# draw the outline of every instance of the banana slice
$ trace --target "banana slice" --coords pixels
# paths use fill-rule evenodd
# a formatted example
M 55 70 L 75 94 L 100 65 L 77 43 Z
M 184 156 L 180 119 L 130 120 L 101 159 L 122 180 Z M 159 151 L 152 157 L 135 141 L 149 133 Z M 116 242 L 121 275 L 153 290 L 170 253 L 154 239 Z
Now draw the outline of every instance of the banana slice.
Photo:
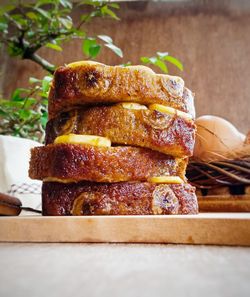
M 152 110 L 157 110 L 157 111 L 171 115 L 173 115 L 178 114 L 176 115 L 187 120 L 192 120 L 192 116 L 189 114 L 175 109 L 171 107 L 166 106 L 158 104 L 151 104 L 150 106 L 149 104 L 149 109 Z
M 149 109 L 144 105 L 142 105 L 138 103 L 133 103 L 126 102 L 119 104 L 123 106 L 122 107 L 126 109 L 137 110 L 142 110 Z
M 72 179 L 62 179 L 54 177 L 46 177 L 48 178 L 44 178 L 43 181 L 44 182 L 51 182 L 66 183 L 64 184 L 71 183 L 76 183 L 76 181 Z
M 152 177 L 148 179 L 148 182 L 152 183 L 156 183 L 163 184 L 161 183 L 172 184 L 180 184 L 185 182 L 178 176 L 155 176 L 157 177 Z
M 75 61 L 77 62 L 73 62 L 66 65 L 68 67 L 72 68 L 85 66 L 98 65 L 103 65 L 103 64 L 93 61 Z
M 57 137 L 54 142 L 56 144 L 64 143 L 77 144 L 88 144 L 93 146 L 102 147 L 111 147 L 111 141 L 107 138 L 94 135 L 81 135 L 73 134 L 70 134 L 66 135 L 62 135 Z

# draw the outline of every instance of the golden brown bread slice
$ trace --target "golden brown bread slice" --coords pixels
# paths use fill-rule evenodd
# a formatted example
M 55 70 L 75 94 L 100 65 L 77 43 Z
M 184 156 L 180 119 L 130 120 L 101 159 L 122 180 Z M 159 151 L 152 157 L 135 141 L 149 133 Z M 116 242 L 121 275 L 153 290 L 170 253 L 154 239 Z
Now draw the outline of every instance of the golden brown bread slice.
M 101 104 L 124 102 L 136 102 L 144 104 L 148 104 L 157 103 L 169 106 L 191 114 L 194 119 L 195 113 L 193 99 L 193 95 L 191 91 L 184 87 L 184 81 L 179 77 L 154 73 L 150 68 L 143 66 L 131 66 L 127 67 L 117 66 L 109 66 L 95 62 L 89 61 L 83 61 L 70 64 L 64 67 L 60 67 L 56 70 L 52 84 L 49 97 L 49 119 L 53 118 L 61 112 L 74 109 L 76 106 L 80 106 L 88 104 Z
M 159 112 L 155 110 L 144 109 L 140 110 L 124 108 L 120 103 L 119 105 L 91 107 L 64 113 L 48 122 L 46 129 L 46 144 L 53 143 L 55 138 L 60 135 L 73 133 L 76 134 L 86 134 L 103 136 L 108 138 L 115 144 L 136 146 L 145 147 L 167 154 L 180 157 L 187 156 L 191 156 L 193 152 L 195 136 L 195 125 L 193 121 L 184 119 L 175 115 L 170 115 Z
M 138 182 L 130 183 L 114 183 L 108 184 L 83 182 L 79 183 L 74 183 L 68 184 L 45 182 L 42 188 L 42 203 L 43 215 L 133 215 L 148 215 L 171 214 L 198 214 L 198 206 L 194 188 L 188 184 L 171 185 L 165 184 L 142 183 Z
M 43 147 L 37 147 L 31 150 L 31 156 L 29 172 L 29 176 L 34 179 L 49 180 L 65 182 L 76 182 L 85 180 L 99 182 L 143 181 L 153 176 L 167 176 L 171 175 L 178 176 L 185 181 L 185 172 L 187 163 L 187 159 L 183 159 L 171 157 L 158 152 L 143 148 L 131 147 L 99 147 L 83 145 L 63 144 L 53 144 Z

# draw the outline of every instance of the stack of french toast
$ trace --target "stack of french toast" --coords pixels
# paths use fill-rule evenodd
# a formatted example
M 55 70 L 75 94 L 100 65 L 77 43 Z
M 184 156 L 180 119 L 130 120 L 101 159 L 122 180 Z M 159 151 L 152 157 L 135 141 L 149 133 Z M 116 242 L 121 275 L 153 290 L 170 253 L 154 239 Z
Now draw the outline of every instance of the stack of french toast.
M 81 61 L 58 68 L 55 72 L 49 95 L 49 119 L 46 129 L 46 145 L 32 149 L 29 172 L 30 178 L 43 180 L 42 195 L 42 205 L 43 215 L 148 215 L 171 214 L 198 214 L 198 206 L 194 188 L 188 184 L 185 175 L 188 158 L 192 155 L 195 137 L 194 110 L 193 93 L 184 86 L 184 81 L 179 77 L 157 74 L 146 66 L 110 66 L 90 61 Z

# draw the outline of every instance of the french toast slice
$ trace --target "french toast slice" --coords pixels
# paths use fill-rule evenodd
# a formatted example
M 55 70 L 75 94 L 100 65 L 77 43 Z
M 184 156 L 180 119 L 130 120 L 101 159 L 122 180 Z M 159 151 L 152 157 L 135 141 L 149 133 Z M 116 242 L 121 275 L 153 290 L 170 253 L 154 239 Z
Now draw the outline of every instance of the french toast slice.
M 188 113 L 195 117 L 194 105 L 192 92 L 184 87 L 184 81 L 179 77 L 161 74 L 157 74 L 149 68 L 145 66 L 130 66 L 126 67 L 118 66 L 111 66 L 91 61 L 74 62 L 65 66 L 59 67 L 55 72 L 49 95 L 49 119 L 53 118 L 62 112 L 71 110 L 78 106 L 86 105 L 106 104 L 122 102 L 135 102 L 143 104 L 151 104 L 156 103 L 166 105 Z
M 175 185 L 134 182 L 113 183 L 109 184 L 105 183 L 95 183 L 85 182 L 66 184 L 51 182 L 44 182 L 42 189 L 42 205 L 43 215 L 54 216 L 81 215 L 145 215 L 178 214 L 198 214 L 198 208 L 197 199 L 195 193 L 195 188 L 188 184 L 181 184 Z
M 185 182 L 185 172 L 187 164 L 187 158 L 176 158 L 157 152 L 145 148 L 131 147 L 126 146 L 122 147 L 97 147 L 88 145 L 72 144 L 63 144 L 51 144 L 46 146 L 33 148 L 31 151 L 31 155 L 29 171 L 29 175 L 32 179 L 36 179 L 48 181 L 71 182 L 77 182 L 87 180 L 97 182 L 111 182 L 134 181 L 145 181 L 149 178 L 156 176 L 178 176 Z
M 118 105 L 89 107 L 78 109 L 63 113 L 59 116 L 49 121 L 46 128 L 46 144 L 53 143 L 55 138 L 60 135 L 72 133 L 77 134 L 89 134 L 103 136 L 109 138 L 114 144 L 137 146 L 149 148 L 163 153 L 179 157 L 187 156 L 191 156 L 193 152 L 195 137 L 195 125 L 193 121 L 179 116 L 176 114 L 168 114 L 146 108 L 136 109 L 141 107 L 136 105 L 135 108 L 125 108 L 122 103 Z

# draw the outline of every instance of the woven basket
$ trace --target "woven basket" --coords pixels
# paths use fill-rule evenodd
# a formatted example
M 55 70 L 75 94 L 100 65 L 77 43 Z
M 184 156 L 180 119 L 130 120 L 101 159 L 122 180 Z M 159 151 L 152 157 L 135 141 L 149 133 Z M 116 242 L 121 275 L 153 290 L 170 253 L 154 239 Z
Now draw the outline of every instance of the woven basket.
M 230 160 L 217 161 L 205 162 L 201 161 L 191 160 L 187 168 L 187 177 L 190 183 L 195 186 L 199 189 L 209 189 L 220 186 L 229 186 L 250 185 L 250 155 L 243 158 Z

